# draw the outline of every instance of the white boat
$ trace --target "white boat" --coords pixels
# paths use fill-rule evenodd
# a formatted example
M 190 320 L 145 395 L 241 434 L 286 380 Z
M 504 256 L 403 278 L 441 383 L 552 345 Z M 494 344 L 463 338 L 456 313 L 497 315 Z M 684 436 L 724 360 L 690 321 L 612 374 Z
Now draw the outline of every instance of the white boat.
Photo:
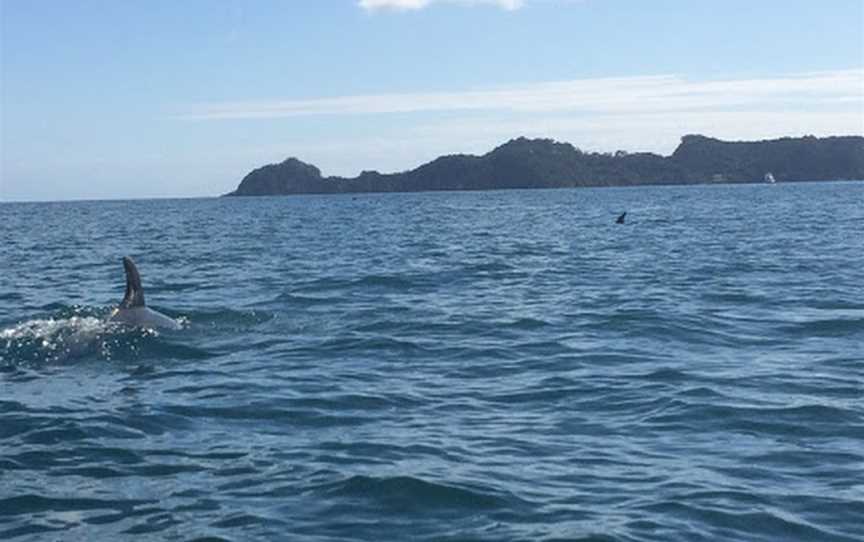
M 776 183 L 776 180 L 771 172 L 767 172 L 764 177 L 764 181 L 771 184 Z

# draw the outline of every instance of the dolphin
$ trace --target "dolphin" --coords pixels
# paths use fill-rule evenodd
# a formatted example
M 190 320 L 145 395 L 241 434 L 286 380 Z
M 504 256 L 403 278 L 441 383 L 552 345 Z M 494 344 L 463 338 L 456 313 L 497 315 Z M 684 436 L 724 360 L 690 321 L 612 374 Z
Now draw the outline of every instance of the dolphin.
M 126 279 L 126 291 L 123 299 L 117 308 L 111 314 L 108 321 L 134 326 L 148 328 L 164 328 L 178 330 L 182 327 L 178 321 L 145 306 L 144 294 L 139 273 L 132 259 L 128 257 L 123 257 Z
M 616 220 L 616 224 L 625 224 L 625 218 L 627 214 L 627 212 L 623 212 Z

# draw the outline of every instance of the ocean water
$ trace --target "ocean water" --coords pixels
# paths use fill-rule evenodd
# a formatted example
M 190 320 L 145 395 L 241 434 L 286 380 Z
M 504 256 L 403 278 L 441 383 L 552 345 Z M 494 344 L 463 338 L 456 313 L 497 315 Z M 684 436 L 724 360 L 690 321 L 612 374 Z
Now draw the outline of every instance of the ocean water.
M 864 183 L 665 187 L 265 198 L 1 204 L 0 215 L 0 539 L 5 540 L 666 540 L 864 540 Z M 124 294 L 122 255 L 138 262 L 149 305 L 183 321 L 183 330 L 154 332 L 108 326 L 103 319 Z M 626 209 L 627 225 L 613 222 Z

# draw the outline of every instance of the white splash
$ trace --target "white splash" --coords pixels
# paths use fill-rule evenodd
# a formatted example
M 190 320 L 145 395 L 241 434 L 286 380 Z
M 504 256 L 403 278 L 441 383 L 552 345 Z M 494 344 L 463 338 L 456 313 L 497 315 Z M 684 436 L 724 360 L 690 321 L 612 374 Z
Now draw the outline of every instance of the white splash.
M 69 318 L 52 318 L 31 320 L 0 331 L 0 339 L 10 340 L 24 338 L 42 339 L 44 341 L 48 341 L 58 334 L 70 331 L 74 333 L 86 335 L 90 334 L 95 335 L 105 330 L 107 326 L 103 320 L 93 317 L 86 317 L 74 316 Z
M 5 353 L 14 357 L 27 351 L 31 354 L 24 357 L 56 362 L 83 356 L 92 353 L 97 354 L 106 359 L 110 359 L 113 342 L 112 337 L 123 330 L 122 326 L 91 316 L 72 316 L 68 318 L 51 318 L 30 320 L 0 331 L 0 340 L 5 340 Z M 156 331 L 142 329 L 142 333 L 156 336 Z

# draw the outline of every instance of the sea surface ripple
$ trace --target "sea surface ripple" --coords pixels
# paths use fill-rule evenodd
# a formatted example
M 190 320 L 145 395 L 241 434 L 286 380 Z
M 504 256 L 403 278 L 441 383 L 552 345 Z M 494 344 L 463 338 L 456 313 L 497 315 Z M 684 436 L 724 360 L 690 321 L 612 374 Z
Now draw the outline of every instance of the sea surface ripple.
M 713 186 L 94 202 L 0 203 L 0 540 L 594 540 L 598 541 L 687 540 L 864 541 L 864 182 L 786 185 Z M 122 255 L 137 259 L 150 306 L 184 321 L 181 331 L 145 331 L 106 325 L 103 320 L 123 294 Z M 626 209 L 628 224 L 613 224 Z

